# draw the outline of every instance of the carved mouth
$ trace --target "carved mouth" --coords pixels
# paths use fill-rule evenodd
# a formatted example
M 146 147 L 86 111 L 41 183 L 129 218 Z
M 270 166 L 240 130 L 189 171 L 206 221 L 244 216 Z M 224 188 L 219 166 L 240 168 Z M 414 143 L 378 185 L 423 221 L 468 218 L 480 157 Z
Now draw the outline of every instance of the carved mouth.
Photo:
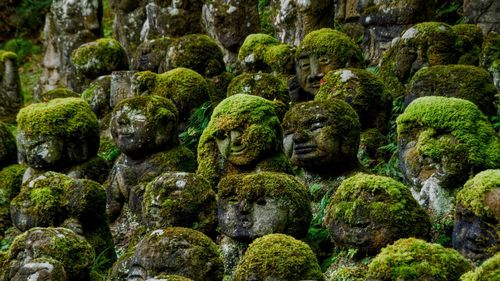
M 244 228 L 250 228 L 252 226 L 252 222 L 247 218 L 242 218 L 241 222 L 241 226 Z
M 230 151 L 232 155 L 239 155 L 243 153 L 245 151 L 246 147 L 245 145 L 240 145 L 238 146 L 232 146 Z
M 302 154 L 308 154 L 316 151 L 317 146 L 315 145 L 305 145 L 301 146 L 296 146 L 294 149 L 295 154 L 301 155 Z
M 321 84 L 318 80 L 318 82 L 311 83 L 311 87 L 316 89 L 320 87 L 321 85 Z

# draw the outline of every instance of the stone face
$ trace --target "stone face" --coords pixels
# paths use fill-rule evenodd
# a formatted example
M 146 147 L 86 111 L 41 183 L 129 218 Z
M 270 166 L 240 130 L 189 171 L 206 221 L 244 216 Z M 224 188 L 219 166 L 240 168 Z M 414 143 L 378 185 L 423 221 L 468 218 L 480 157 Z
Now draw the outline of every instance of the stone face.
M 87 1 L 57 0 L 52 3 L 50 12 L 46 15 L 46 19 L 43 32 L 44 50 L 44 57 L 42 62 L 43 70 L 41 77 L 34 94 L 36 100 L 41 93 L 60 87 L 67 87 L 78 92 L 80 91 L 75 80 L 75 70 L 70 62 L 70 58 L 73 51 L 82 44 L 88 42 L 95 40 L 101 36 L 101 21 L 102 1 L 97 0 Z
M 414 237 L 428 238 L 430 229 L 430 220 L 424 209 L 414 200 L 408 187 L 390 178 L 359 173 L 345 180 L 338 188 L 330 200 L 327 210 L 325 223 L 336 246 L 342 249 L 357 249 L 357 255 L 361 257 L 375 255 L 383 247 L 401 238 Z
M 301 42 L 305 35 L 314 30 L 330 26 L 333 26 L 334 13 L 335 9 L 335 1 L 330 0 L 326 1 L 316 0 L 310 0 L 306 1 L 298 0 L 271 0 L 271 13 L 273 16 L 273 20 L 272 24 L 276 31 L 277 38 L 282 42 L 297 46 Z
M 236 0 L 225 1 L 217 0 L 204 1 L 202 13 L 202 20 L 204 28 L 208 34 L 218 42 L 223 48 L 225 55 L 225 61 L 231 65 L 235 63 L 237 54 L 239 49 L 248 35 L 259 31 L 259 19 L 258 8 L 256 4 L 250 1 Z
M 500 2 L 493 0 L 479 0 L 475 1 L 471 0 L 464 0 L 463 6 L 463 10 L 465 15 L 466 22 L 479 25 L 485 35 L 486 33 L 493 32 L 500 33 L 500 19 L 497 17 L 500 12 Z
M 23 104 L 23 98 L 21 94 L 21 85 L 18 70 L 17 57 L 15 53 L 0 50 L 0 120 L 4 119 L 9 120 L 16 114 Z
M 487 170 L 480 173 L 465 183 L 464 187 L 457 193 L 457 204 L 454 229 L 452 239 L 453 248 L 454 248 L 467 258 L 477 262 L 482 262 L 499 251 L 500 247 L 499 227 L 500 211 L 500 206 L 499 202 L 500 194 L 500 170 Z
M 439 217 L 448 214 L 452 209 L 454 195 L 459 187 L 466 181 L 469 175 L 488 168 L 498 168 L 500 164 L 500 142 L 486 116 L 471 102 L 461 99 L 442 97 L 424 97 L 414 100 L 397 119 L 399 157 L 403 174 L 411 189 L 414 196 L 421 205 L 432 210 L 435 215 Z
M 168 228 L 161 228 L 147 234 L 139 243 L 135 248 L 133 255 L 130 257 L 131 265 L 127 280 L 134 280 L 141 278 L 145 280 L 161 274 L 177 274 L 199 281 L 205 280 L 210 281 L 218 281 L 222 280 L 223 274 L 223 263 L 219 255 L 219 250 L 216 244 L 206 236 L 200 232 L 191 229 L 178 227 L 172 227 Z

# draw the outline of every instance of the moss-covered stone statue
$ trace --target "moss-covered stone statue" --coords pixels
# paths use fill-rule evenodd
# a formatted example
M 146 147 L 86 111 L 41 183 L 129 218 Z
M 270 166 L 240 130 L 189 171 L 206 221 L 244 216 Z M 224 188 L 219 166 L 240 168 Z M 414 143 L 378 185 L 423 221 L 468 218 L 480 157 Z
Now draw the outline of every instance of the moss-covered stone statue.
M 32 178 L 46 171 L 54 171 L 66 174 L 74 178 L 85 178 L 94 180 L 101 183 L 105 180 L 109 168 L 105 160 L 97 156 L 99 145 L 99 129 L 97 119 L 88 104 L 81 98 L 58 98 L 45 103 L 32 104 L 22 109 L 17 116 L 18 130 L 17 140 L 19 152 L 19 161 L 29 167 L 24 176 L 23 182 L 27 182 Z
M 115 143 L 123 154 L 117 159 L 110 173 L 107 189 L 107 210 L 112 222 L 122 215 L 120 220 L 113 225 L 115 241 L 123 239 L 126 232 L 135 230 L 131 225 L 140 221 L 141 205 L 146 184 L 162 173 L 169 171 L 195 171 L 195 157 L 189 149 L 178 145 L 177 131 L 178 119 L 178 110 L 170 100 L 154 95 L 150 96 L 141 96 L 123 100 L 113 109 L 110 127 L 111 133 Z M 129 225 L 127 228 L 122 225 Z
M 424 209 L 420 207 L 412 196 L 408 187 L 388 177 L 360 173 L 345 180 L 339 187 L 330 200 L 327 210 L 325 223 L 336 246 L 343 249 L 357 248 L 357 257 L 373 256 L 378 253 L 381 248 L 401 238 L 412 237 L 429 238 L 430 220 Z
M 290 164 L 283 152 L 282 145 L 282 130 L 277 116 L 275 112 L 274 103 L 261 97 L 244 94 L 237 94 L 227 98 L 216 106 L 210 120 L 200 139 L 198 147 L 198 168 L 197 172 L 215 186 L 221 178 L 227 175 L 246 172 L 259 171 L 291 172 Z
M 215 194 L 208 182 L 195 173 L 177 172 L 167 172 L 162 174 L 147 184 L 145 189 L 144 196 L 142 203 L 142 223 L 150 230 L 172 226 L 186 227 L 200 231 L 209 236 L 214 237 L 217 218 L 217 211 Z
M 464 274 L 460 277 L 460 281 L 492 281 L 500 279 L 500 270 L 499 272 L 500 264 L 500 253 L 496 253 L 495 255 L 487 260 L 480 266 L 475 269 L 468 272 Z
M 500 141 L 484 114 L 470 101 L 454 98 L 431 96 L 419 98 L 413 101 L 397 119 L 398 144 L 400 164 L 405 178 L 409 184 L 413 195 L 421 205 L 428 209 L 438 217 L 450 214 L 453 206 L 453 199 L 456 192 L 465 182 L 471 176 L 485 169 L 500 168 Z
M 12 52 L 0 50 L 0 121 L 12 121 L 16 114 L 23 104 L 23 98 L 21 94 L 21 86 L 18 69 L 17 55 Z
M 484 69 L 479 67 L 468 65 L 440 65 L 423 68 L 416 72 L 408 85 L 404 101 L 405 107 L 416 98 L 426 96 L 442 96 L 459 98 L 471 101 L 478 106 L 483 113 L 488 116 L 493 116 L 497 115 L 498 101 L 496 96 L 498 92 L 489 73 Z
M 109 75 L 112 71 L 127 70 L 129 66 L 127 54 L 125 50 L 117 40 L 110 38 L 101 38 L 94 41 L 83 44 L 73 51 L 71 57 L 71 61 L 75 68 L 77 75 L 75 85 L 69 88 L 75 91 L 80 92 L 84 90 L 91 81 L 102 75 Z
M 296 73 L 298 82 L 300 86 L 308 95 L 313 96 L 317 93 L 324 75 L 329 71 L 341 68 L 354 67 L 362 67 L 364 63 L 361 48 L 355 44 L 353 40 L 343 33 L 329 28 L 322 29 L 313 31 L 307 34 L 302 41 L 296 51 L 295 58 Z
M 115 267 L 126 265 L 122 271 L 123 277 L 116 274 L 119 270 L 114 268 L 109 280 L 154 280 L 149 278 L 162 275 L 177 275 L 197 281 L 221 281 L 223 277 L 223 262 L 220 256 L 220 251 L 218 247 L 209 237 L 198 231 L 186 228 L 178 227 L 167 227 L 158 229 L 151 232 L 144 236 L 140 242 L 132 249 L 132 252 L 125 262 L 119 264 L 115 264 Z
M 60 227 L 58 228 L 34 228 L 27 231 L 17 237 L 12 243 L 6 256 L 4 261 L 0 266 L 0 280 L 4 281 L 11 280 L 25 281 L 28 280 L 49 280 L 53 281 L 60 280 L 90 281 L 98 280 L 91 278 L 96 275 L 91 269 L 96 255 L 90 244 L 82 237 L 76 234 L 70 229 Z
M 222 179 L 218 186 L 218 218 L 221 235 L 220 242 L 223 252 L 227 274 L 231 274 L 250 242 L 259 237 L 273 233 L 283 233 L 298 238 L 305 237 L 311 217 L 310 204 L 306 188 L 292 176 L 283 173 L 267 172 L 230 175 Z
M 104 188 L 94 181 L 82 179 L 73 179 L 65 175 L 53 172 L 46 172 L 22 186 L 19 194 L 12 200 L 10 205 L 13 224 L 22 232 L 37 227 L 65 227 L 86 238 L 97 254 L 102 256 L 105 261 L 102 270 L 110 267 L 116 258 L 111 234 L 106 213 L 106 194 Z
M 465 183 L 464 187 L 457 193 L 456 200 L 456 207 L 455 226 L 453 232 L 452 241 L 453 247 L 463 255 L 471 260 L 480 263 L 500 251 L 500 169 L 483 171 Z
M 176 39 L 169 37 L 160 37 L 154 39 L 145 41 L 140 44 L 137 48 L 134 53 L 131 57 L 131 64 L 130 66 L 132 70 L 143 71 L 151 71 L 157 73 L 164 72 L 164 62 L 169 48 Z
M 416 24 L 402 33 L 401 37 L 389 48 L 382 58 L 380 66 L 380 74 L 394 99 L 405 94 L 404 86 L 420 68 L 427 66 L 444 65 L 457 63 L 460 56 L 456 43 L 458 37 L 455 31 L 448 24 L 439 22 L 426 22 Z
M 414 238 L 399 239 L 393 244 L 386 247 L 372 260 L 368 266 L 368 271 L 366 276 L 366 280 L 434 280 L 438 281 L 453 280 L 458 281 L 462 274 L 472 269 L 471 264 L 455 250 L 444 247 L 438 244 L 428 243 L 422 240 Z
M 324 278 L 318 263 L 314 254 L 307 244 L 292 237 L 284 234 L 270 234 L 257 239 L 251 244 L 242 260 L 236 268 L 234 280 L 237 281 L 263 280 L 277 280 L 281 281 L 288 280 L 315 280 L 322 281 Z

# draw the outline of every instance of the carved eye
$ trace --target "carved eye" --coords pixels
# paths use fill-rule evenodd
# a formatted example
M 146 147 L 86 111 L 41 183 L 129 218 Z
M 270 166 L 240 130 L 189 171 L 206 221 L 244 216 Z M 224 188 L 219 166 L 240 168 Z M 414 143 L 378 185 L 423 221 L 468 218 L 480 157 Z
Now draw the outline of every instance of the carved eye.
M 322 122 L 317 122 L 313 123 L 310 127 L 310 130 L 314 130 L 319 129 L 324 127 L 324 123 Z
M 310 61 L 308 60 L 303 60 L 299 61 L 299 67 L 302 69 L 308 69 L 310 66 Z
M 262 206 L 265 205 L 266 205 L 266 199 L 263 197 L 259 198 L 258 198 L 256 202 L 257 204 Z
M 228 133 L 226 131 L 222 130 L 217 130 L 217 131 L 213 133 L 213 137 L 219 139 L 224 139 L 228 137 Z
M 319 63 L 322 65 L 326 65 L 331 63 L 331 60 L 327 57 L 322 57 L 319 59 Z

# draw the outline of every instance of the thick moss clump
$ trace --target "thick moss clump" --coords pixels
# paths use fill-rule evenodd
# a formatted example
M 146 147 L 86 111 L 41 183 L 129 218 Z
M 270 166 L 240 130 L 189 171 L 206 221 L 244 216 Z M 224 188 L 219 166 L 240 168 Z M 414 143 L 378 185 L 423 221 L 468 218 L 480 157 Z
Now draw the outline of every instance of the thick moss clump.
M 212 77 L 221 74 L 225 69 L 225 65 L 223 59 L 223 53 L 215 41 L 206 35 L 198 34 L 190 34 L 181 37 L 174 41 L 171 46 L 166 57 L 166 70 L 182 67 L 191 69 L 206 77 Z
M 288 74 L 292 74 L 294 66 L 293 59 L 295 48 L 286 44 L 282 44 L 275 38 L 266 34 L 258 33 L 256 34 L 251 34 L 246 37 L 238 53 L 238 58 L 245 72 L 257 72 L 261 71 L 265 72 L 269 72 L 273 71 L 277 73 Z
M 487 170 L 479 173 L 473 178 L 466 182 L 464 186 L 457 194 L 456 199 L 456 203 L 468 210 L 471 210 L 476 215 L 480 217 L 487 217 L 496 219 L 498 222 L 500 219 L 500 208 L 498 205 L 499 202 L 491 202 L 497 206 L 493 209 L 486 204 L 488 193 L 500 187 L 500 170 L 496 170 Z
M 461 55 L 457 63 L 460 64 L 475 65 L 479 65 L 479 61 L 481 53 L 481 48 L 483 41 L 483 35 L 480 27 L 475 24 L 457 24 L 452 27 L 456 33 L 458 37 L 456 44 L 457 47 L 460 51 Z
M 397 126 L 398 138 L 404 135 L 407 135 L 416 130 L 426 131 L 420 135 L 418 149 L 420 153 L 433 159 L 439 161 L 444 157 L 456 159 L 452 161 L 465 162 L 473 167 L 488 168 L 496 168 L 500 167 L 500 142 L 491 125 L 483 113 L 472 102 L 461 99 L 442 97 L 423 97 L 413 101 L 397 119 Z M 443 133 L 450 134 L 457 140 L 451 147 L 449 138 L 438 138 Z M 459 155 L 453 155 L 450 149 L 455 148 L 462 153 Z
M 482 264 L 474 270 L 466 273 L 460 277 L 460 281 L 495 281 L 500 279 L 500 253 L 497 254 L 487 260 Z
M 382 80 L 373 74 L 363 69 L 348 68 L 346 69 L 340 69 L 326 74 L 323 79 L 323 83 L 315 96 L 315 100 L 327 100 L 331 98 L 336 98 L 341 99 L 350 104 L 357 113 L 360 119 L 362 130 L 366 129 L 376 127 L 383 132 L 387 129 L 388 120 L 392 104 L 392 98 L 386 90 Z
M 361 48 L 349 37 L 344 33 L 328 28 L 324 28 L 322 29 L 313 31 L 307 34 L 302 41 L 299 47 L 297 48 L 295 56 L 296 60 L 305 55 L 315 54 L 319 56 L 326 55 L 335 58 L 338 62 L 339 68 L 344 67 L 360 67 L 363 65 L 364 61 Z
M 419 239 L 411 238 L 406 239 L 400 239 L 393 244 L 386 247 L 372 260 L 368 267 L 367 279 L 372 280 L 428 280 L 445 281 L 458 280 L 462 274 L 472 268 L 471 264 L 455 250 L 444 247 L 438 244 L 431 244 Z
M 88 280 L 90 271 L 95 255 L 91 246 L 82 237 L 77 235 L 71 230 L 64 228 L 34 228 L 16 237 L 9 250 L 4 266 L 4 274 L 5 280 L 10 280 L 12 274 L 16 267 L 25 263 L 24 259 L 51 258 L 60 262 L 64 267 L 68 280 Z M 24 260 L 16 260 L 21 256 Z
M 168 172 L 161 175 L 150 182 L 146 186 L 142 203 L 142 221 L 151 229 L 170 226 L 178 226 L 191 228 L 202 232 L 208 235 L 213 234 L 216 222 L 216 207 L 215 194 L 208 182 L 192 173 L 176 172 Z
M 99 76 L 109 74 L 113 71 L 118 70 L 128 70 L 128 58 L 125 50 L 117 40 L 110 38 L 102 38 L 92 42 L 91 42 L 80 45 L 76 50 L 74 50 L 71 56 L 71 61 L 78 72 L 90 79 L 96 78 Z
M 42 93 L 40 96 L 40 101 L 43 102 L 47 102 L 50 100 L 57 98 L 59 98 L 80 97 L 81 96 L 77 93 L 67 88 L 58 88 Z
M 251 278 L 258 280 L 276 279 L 277 280 L 325 280 L 314 254 L 307 244 L 287 235 L 281 234 L 270 234 L 255 240 L 250 245 L 244 257 L 237 267 L 234 276 L 235 281 L 251 280 Z
M 420 69 L 413 77 L 408 86 L 408 90 L 405 96 L 405 104 L 407 105 L 416 98 L 426 96 L 442 96 L 458 98 L 469 100 L 478 106 L 485 115 L 492 116 L 497 115 L 497 108 L 496 106 L 497 100 L 496 96 L 498 92 L 489 73 L 482 68 L 466 65 L 440 65 Z
M 250 202 L 257 202 L 261 198 L 268 198 L 275 199 L 278 204 L 278 206 L 288 210 L 288 218 L 286 223 L 287 227 L 283 233 L 299 238 L 304 237 L 307 232 L 307 227 L 311 219 L 311 216 L 309 196 L 305 187 L 293 177 L 284 173 L 264 172 L 227 176 L 221 180 L 218 186 L 218 196 L 219 200 L 236 200 L 240 201 L 246 200 Z
M 17 119 L 18 127 L 21 132 L 27 136 L 48 137 L 54 136 L 61 137 L 65 139 L 76 139 L 81 141 L 96 138 L 95 143 L 98 144 L 99 128 L 97 118 L 85 100 L 78 98 L 64 98 L 62 99 L 55 99 L 45 103 L 38 103 L 32 104 L 20 110 Z
M 10 164 L 14 164 L 17 159 L 17 150 L 16 141 L 10 130 L 7 125 L 0 121 L 0 171 L 4 167 Z

